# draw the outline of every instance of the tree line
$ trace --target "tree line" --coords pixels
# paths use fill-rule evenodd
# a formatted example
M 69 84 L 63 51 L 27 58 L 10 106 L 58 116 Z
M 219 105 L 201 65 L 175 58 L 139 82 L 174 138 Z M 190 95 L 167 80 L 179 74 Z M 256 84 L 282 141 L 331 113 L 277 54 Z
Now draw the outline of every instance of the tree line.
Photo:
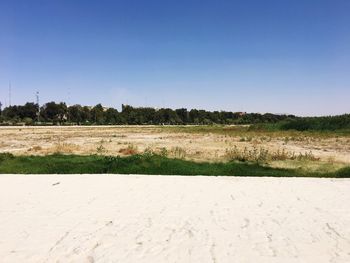
M 133 107 L 129 105 L 122 105 L 122 109 L 120 112 L 114 108 L 107 108 L 99 104 L 92 107 L 88 106 L 76 105 L 68 106 L 63 102 L 58 103 L 54 102 L 49 102 L 40 107 L 36 103 L 29 102 L 23 105 L 16 105 L 7 107 L 2 110 L 0 116 L 0 122 L 2 125 L 21 124 L 31 125 L 40 124 L 54 124 L 67 125 L 71 124 L 84 125 L 142 125 L 147 124 L 158 125 L 162 124 L 173 125 L 178 125 L 195 124 L 199 125 L 218 124 L 244 124 L 267 123 L 276 123 L 285 120 L 291 120 L 297 118 L 293 115 L 285 115 L 266 113 L 267 114 L 221 111 L 210 111 L 193 109 L 189 110 L 185 108 L 176 109 L 164 108 L 159 109 L 148 107 Z
M 312 117 L 296 118 L 287 122 L 282 122 L 279 129 L 285 130 L 312 131 L 312 130 L 319 131 L 323 131 L 346 130 L 350 130 L 350 114 L 344 114 L 342 115 L 334 116 Z

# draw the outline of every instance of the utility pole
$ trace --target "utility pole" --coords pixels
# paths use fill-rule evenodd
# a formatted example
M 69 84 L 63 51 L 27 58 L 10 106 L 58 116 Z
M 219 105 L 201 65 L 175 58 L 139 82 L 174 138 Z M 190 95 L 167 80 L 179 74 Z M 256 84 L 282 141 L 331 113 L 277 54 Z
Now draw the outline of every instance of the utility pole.
M 39 97 L 39 91 L 37 91 L 36 94 L 36 103 L 38 108 L 37 109 L 37 121 L 39 124 L 40 120 L 40 112 Z
M 69 108 L 70 100 L 70 88 L 68 88 L 68 94 L 67 109 L 67 118 L 69 124 L 70 122 L 70 114 L 68 108 Z
M 11 80 L 9 83 L 9 106 L 11 106 Z

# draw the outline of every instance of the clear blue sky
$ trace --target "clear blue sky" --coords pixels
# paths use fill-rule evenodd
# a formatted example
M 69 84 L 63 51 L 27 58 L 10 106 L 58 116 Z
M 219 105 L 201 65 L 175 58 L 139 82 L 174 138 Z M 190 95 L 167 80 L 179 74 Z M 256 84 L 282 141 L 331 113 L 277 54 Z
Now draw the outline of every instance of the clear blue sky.
M 98 103 L 119 108 L 121 103 L 140 106 L 201 108 L 211 110 L 224 110 L 258 112 L 289 113 L 301 115 L 320 115 L 350 112 L 350 0 L 261 0 L 229 1 L 181 0 L 173 1 L 161 0 L 89 1 L 65 0 L 30 1 L 0 0 L 0 101 L 8 102 L 8 81 L 12 81 L 12 105 L 35 100 L 35 91 L 40 91 L 40 101 L 65 101 L 69 104 L 93 105 Z

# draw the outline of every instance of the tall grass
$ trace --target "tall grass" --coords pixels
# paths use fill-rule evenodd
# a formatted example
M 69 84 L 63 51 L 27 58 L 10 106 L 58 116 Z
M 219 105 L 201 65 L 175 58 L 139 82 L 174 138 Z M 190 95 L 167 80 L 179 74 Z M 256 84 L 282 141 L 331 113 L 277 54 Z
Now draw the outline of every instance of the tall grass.
M 246 147 L 243 149 L 239 149 L 235 144 L 234 147 L 226 150 L 226 156 L 228 160 L 232 161 L 236 160 L 238 161 L 247 162 L 266 163 L 270 161 L 290 160 L 307 161 L 317 161 L 320 159 L 316 157 L 311 151 L 303 153 L 296 154 L 295 152 L 288 151 L 284 149 L 275 151 L 271 151 L 263 147 L 259 147 L 255 146 L 249 149 Z

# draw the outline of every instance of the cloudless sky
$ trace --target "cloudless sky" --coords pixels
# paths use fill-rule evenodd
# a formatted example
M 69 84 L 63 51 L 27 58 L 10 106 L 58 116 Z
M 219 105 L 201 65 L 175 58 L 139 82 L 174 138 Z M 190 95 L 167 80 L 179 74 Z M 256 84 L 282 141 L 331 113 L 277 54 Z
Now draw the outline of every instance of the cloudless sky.
M 139 106 L 200 108 L 210 110 L 286 113 L 301 115 L 322 115 L 350 113 L 350 0 L 243 0 L 239 1 L 173 0 L 128 0 L 118 1 L 58 0 L 36 1 L 0 0 L 0 101 L 8 105 L 8 85 L 12 82 L 12 104 L 21 104 L 27 101 L 35 101 L 35 92 L 39 90 L 41 102 L 62 101 L 72 104 L 94 105 L 98 103 L 119 108 L 122 103 Z

